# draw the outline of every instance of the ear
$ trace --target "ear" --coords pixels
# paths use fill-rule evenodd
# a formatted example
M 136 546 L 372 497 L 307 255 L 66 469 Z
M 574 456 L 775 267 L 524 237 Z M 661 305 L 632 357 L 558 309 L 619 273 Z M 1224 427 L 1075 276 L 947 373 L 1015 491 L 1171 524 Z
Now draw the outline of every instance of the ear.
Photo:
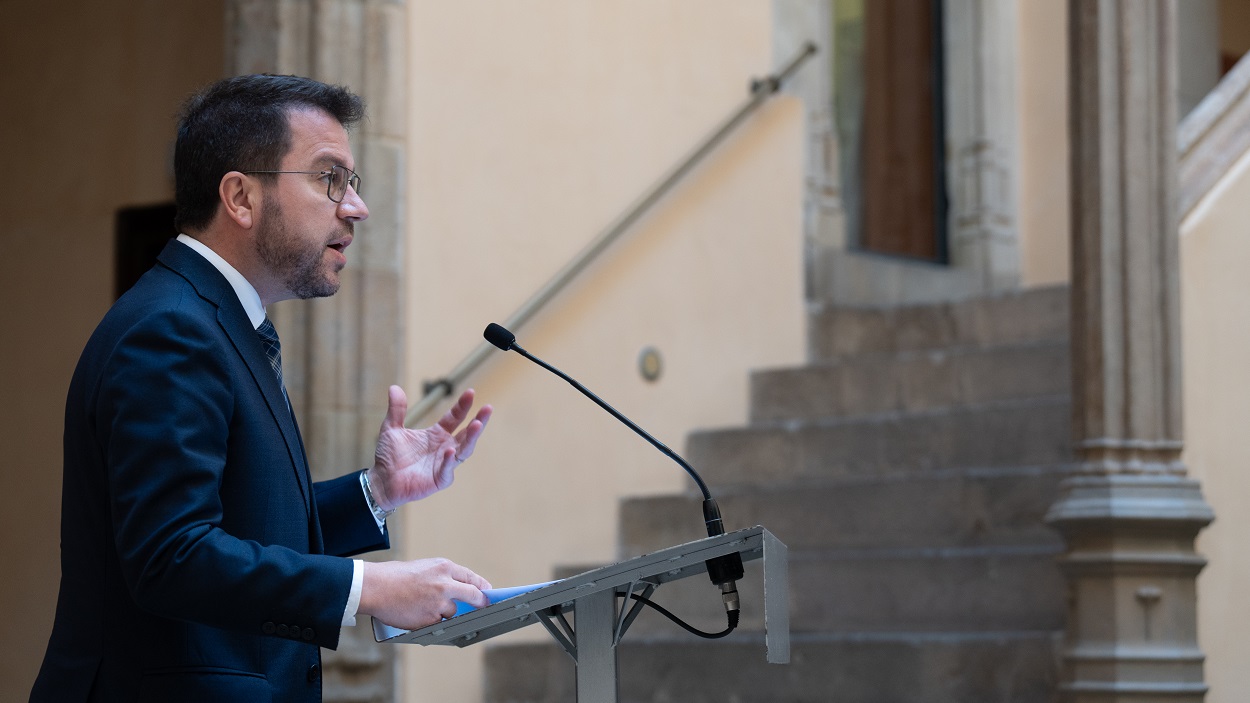
M 260 182 L 237 171 L 230 171 L 224 175 L 219 185 L 219 197 L 225 216 L 242 229 L 251 229 L 254 224 L 263 199 Z

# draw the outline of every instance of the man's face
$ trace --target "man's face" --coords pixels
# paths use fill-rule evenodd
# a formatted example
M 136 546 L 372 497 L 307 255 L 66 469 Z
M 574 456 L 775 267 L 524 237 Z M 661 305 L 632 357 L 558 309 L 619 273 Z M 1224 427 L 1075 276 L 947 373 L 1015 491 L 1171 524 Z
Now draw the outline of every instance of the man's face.
M 256 243 L 257 256 L 272 278 L 284 288 L 284 297 L 308 298 L 331 296 L 340 288 L 340 271 L 346 264 L 345 252 L 353 237 L 354 223 L 368 217 L 368 209 L 353 188 L 349 188 L 341 203 L 334 203 L 327 196 L 328 176 L 283 174 L 266 186 L 264 203 L 260 213 Z M 289 171 L 328 171 L 337 164 L 354 170 L 354 164 L 346 131 L 331 115 L 316 109 L 298 109 L 290 112 L 291 147 L 278 170 Z

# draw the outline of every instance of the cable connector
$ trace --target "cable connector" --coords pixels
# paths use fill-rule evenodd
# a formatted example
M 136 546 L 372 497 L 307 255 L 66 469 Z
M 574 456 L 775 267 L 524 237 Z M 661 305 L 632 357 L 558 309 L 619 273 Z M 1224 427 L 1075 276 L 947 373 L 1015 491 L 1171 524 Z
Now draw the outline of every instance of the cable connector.
M 722 598 L 725 608 L 728 613 L 734 613 L 740 610 L 740 606 L 739 595 L 736 586 L 736 581 L 731 581 L 719 585 L 722 593 Z
M 744 577 L 744 569 L 741 555 L 735 551 L 734 553 L 710 559 L 706 563 L 710 580 L 721 589 L 723 603 L 728 617 L 728 632 L 736 629 L 740 616 L 740 601 L 735 582 Z M 710 498 L 703 501 L 703 509 L 705 524 L 709 537 L 714 537 L 725 533 L 719 508 L 715 500 Z
M 744 569 L 741 555 L 737 552 L 711 559 L 706 562 L 709 576 L 713 584 L 721 587 L 723 592 L 727 583 L 735 595 L 735 603 L 737 599 L 735 582 L 744 577 Z M 719 536 L 725 533 L 724 527 L 718 505 L 714 499 L 703 500 L 703 511 L 705 519 L 705 524 L 709 537 Z

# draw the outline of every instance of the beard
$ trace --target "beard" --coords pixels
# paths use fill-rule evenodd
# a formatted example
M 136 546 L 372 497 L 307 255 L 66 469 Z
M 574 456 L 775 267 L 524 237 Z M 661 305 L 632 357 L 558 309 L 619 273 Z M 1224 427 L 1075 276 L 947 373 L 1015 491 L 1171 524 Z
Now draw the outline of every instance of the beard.
M 269 198 L 262 207 L 262 215 L 256 245 L 259 258 L 264 265 L 281 276 L 287 289 L 299 299 L 333 296 L 341 286 L 336 270 L 324 261 L 326 246 L 337 237 L 336 233 L 329 234 L 322 243 L 307 242 L 289 229 L 284 219 L 281 206 L 276 199 Z M 344 225 L 351 231 L 353 225 L 349 222 Z

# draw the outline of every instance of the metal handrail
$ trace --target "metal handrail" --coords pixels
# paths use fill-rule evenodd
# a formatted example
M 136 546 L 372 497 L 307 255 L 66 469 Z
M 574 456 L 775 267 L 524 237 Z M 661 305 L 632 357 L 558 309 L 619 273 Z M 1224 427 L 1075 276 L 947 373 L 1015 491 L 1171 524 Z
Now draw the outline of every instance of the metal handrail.
M 523 325 L 658 201 L 737 126 L 766 100 L 781 89 L 782 85 L 804 61 L 817 51 L 815 44 L 809 42 L 785 67 L 775 74 L 751 82 L 749 98 L 709 136 L 633 203 L 501 324 L 514 332 Z M 409 411 L 404 423 L 411 425 L 431 410 L 439 401 L 455 392 L 456 387 L 491 355 L 495 348 L 483 341 L 445 376 L 425 383 L 423 396 Z

